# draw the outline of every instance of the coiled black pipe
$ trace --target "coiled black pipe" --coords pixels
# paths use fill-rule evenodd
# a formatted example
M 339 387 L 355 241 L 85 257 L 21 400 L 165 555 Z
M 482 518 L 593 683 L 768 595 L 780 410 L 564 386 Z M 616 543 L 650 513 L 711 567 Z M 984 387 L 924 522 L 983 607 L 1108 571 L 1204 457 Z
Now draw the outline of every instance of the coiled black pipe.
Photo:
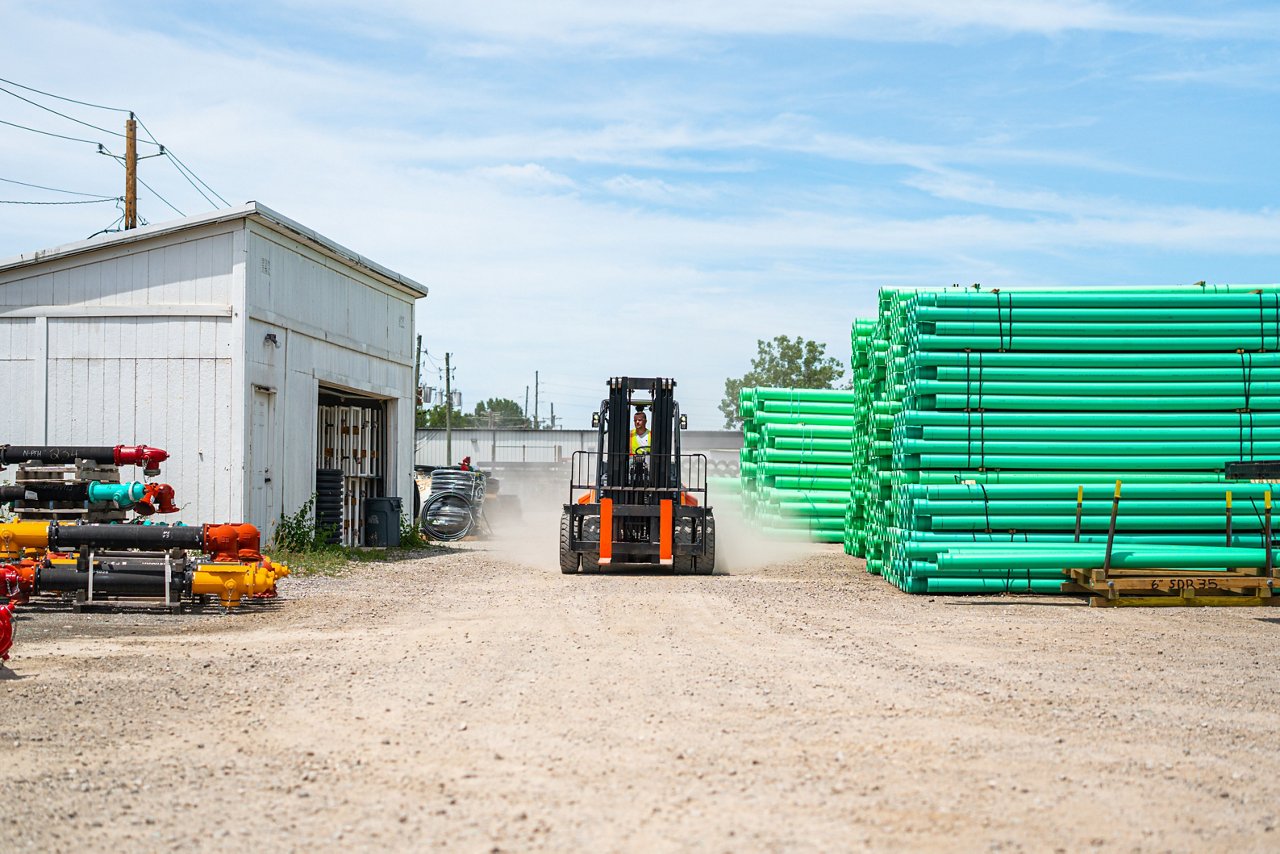
M 194 526 L 179 526 L 117 525 L 95 524 L 62 526 L 51 524 L 48 537 L 50 550 L 75 550 L 86 548 L 164 550 L 172 548 L 189 549 L 203 549 L 203 528 Z
M 481 471 L 453 468 L 438 468 L 431 473 L 431 493 L 424 504 L 420 519 L 421 528 L 427 536 L 438 541 L 449 542 L 460 540 L 469 534 L 479 521 L 486 488 L 486 475 Z

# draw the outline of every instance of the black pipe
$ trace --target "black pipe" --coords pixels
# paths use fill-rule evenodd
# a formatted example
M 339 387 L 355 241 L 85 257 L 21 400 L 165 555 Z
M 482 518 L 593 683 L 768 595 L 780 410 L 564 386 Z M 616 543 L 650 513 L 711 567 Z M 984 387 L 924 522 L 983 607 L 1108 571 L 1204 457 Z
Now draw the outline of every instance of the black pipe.
M 5 445 L 0 447 L 0 465 L 20 464 L 25 462 L 72 463 L 78 460 L 87 460 L 104 464 L 114 464 L 116 457 L 115 446 L 35 446 Z
M 162 550 L 173 548 L 188 549 L 201 549 L 203 545 L 203 527 L 193 526 L 167 526 L 90 524 L 61 526 L 55 524 L 50 526 L 48 540 L 50 550 L 77 550 L 85 548 Z
M 67 502 L 84 502 L 89 500 L 88 492 L 90 484 L 69 482 L 67 483 L 35 483 L 0 486 L 0 503 L 18 500 L 60 501 Z
M 95 568 L 93 575 L 93 587 L 95 595 L 163 597 L 165 593 L 163 574 L 141 573 Z M 37 569 L 35 587 L 38 592 L 67 592 L 88 591 L 89 573 L 62 566 L 42 566 Z M 170 595 L 174 598 L 180 597 L 189 583 L 185 572 L 175 572 L 171 580 Z
M 0 487 L 0 503 L 6 503 L 14 501 L 25 500 L 33 495 L 27 488 L 19 485 L 5 485 Z

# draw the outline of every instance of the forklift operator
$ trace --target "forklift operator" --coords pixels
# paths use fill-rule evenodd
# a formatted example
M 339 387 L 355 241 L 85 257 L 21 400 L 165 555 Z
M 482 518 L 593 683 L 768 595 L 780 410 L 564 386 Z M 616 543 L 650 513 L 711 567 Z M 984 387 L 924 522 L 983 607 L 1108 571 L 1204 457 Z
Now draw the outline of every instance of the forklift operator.
M 650 451 L 650 443 L 651 435 L 646 426 L 647 418 L 643 411 L 637 411 L 633 419 L 634 427 L 630 435 L 630 452 L 632 456 L 639 455 L 648 455 Z

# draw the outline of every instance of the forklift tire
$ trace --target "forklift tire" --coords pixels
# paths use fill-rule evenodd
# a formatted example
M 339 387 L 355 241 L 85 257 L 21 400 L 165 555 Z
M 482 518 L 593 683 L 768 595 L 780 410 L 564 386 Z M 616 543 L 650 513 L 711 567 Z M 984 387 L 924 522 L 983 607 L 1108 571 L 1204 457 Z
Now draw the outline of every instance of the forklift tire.
M 715 524 L 714 519 L 709 513 L 705 520 L 705 526 L 703 534 L 706 546 L 706 551 L 704 555 L 694 557 L 694 574 L 713 575 L 715 567 Z
M 560 525 L 559 561 L 562 574 L 576 574 L 579 570 L 580 554 L 570 549 L 570 518 L 566 512 L 562 517 Z
M 677 554 L 673 556 L 672 568 L 675 575 L 686 575 L 695 573 L 695 557 L 691 554 Z M 676 544 L 688 544 L 692 542 L 692 521 L 677 526 L 674 537 Z

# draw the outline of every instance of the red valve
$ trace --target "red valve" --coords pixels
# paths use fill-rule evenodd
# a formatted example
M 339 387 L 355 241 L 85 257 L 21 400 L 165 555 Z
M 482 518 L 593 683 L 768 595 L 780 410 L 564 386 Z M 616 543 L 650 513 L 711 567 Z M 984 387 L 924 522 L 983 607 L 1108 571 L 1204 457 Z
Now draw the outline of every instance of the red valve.
M 175 493 L 172 485 L 156 483 L 150 483 L 145 486 L 144 497 L 137 502 L 133 508 L 138 515 L 149 516 L 156 512 L 163 513 L 173 513 L 178 512 L 180 508 L 174 503 Z
M 7 661 L 9 657 L 8 653 L 12 646 L 13 635 L 12 617 L 14 606 L 11 602 L 0 606 L 0 661 Z
M 115 465 L 143 465 L 145 474 L 149 476 L 157 475 L 160 471 L 159 464 L 168 459 L 168 452 L 162 449 L 144 445 L 130 446 L 119 445 L 114 448 Z
M 206 525 L 203 532 L 204 551 L 219 563 L 254 562 L 263 560 L 260 551 L 260 532 L 255 526 L 246 523 L 238 524 Z

